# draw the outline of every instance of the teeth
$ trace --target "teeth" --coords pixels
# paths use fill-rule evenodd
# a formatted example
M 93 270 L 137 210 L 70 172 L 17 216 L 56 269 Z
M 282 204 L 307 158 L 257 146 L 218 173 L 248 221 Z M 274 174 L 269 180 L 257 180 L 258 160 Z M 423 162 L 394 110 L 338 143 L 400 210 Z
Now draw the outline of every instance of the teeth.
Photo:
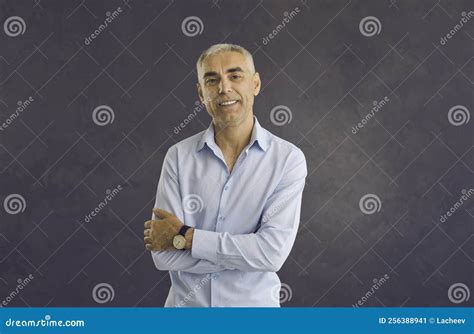
M 231 100 L 233 101 L 229 101 L 221 102 L 220 104 L 225 106 L 230 105 L 231 105 L 237 102 L 236 100 Z

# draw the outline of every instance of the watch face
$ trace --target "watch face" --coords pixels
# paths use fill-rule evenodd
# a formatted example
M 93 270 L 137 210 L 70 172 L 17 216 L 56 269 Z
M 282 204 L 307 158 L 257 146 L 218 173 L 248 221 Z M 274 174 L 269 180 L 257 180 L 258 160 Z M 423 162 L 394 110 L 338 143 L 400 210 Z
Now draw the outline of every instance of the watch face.
M 181 235 L 176 235 L 173 240 L 173 245 L 176 249 L 180 249 L 180 250 L 184 248 L 186 243 L 186 239 Z

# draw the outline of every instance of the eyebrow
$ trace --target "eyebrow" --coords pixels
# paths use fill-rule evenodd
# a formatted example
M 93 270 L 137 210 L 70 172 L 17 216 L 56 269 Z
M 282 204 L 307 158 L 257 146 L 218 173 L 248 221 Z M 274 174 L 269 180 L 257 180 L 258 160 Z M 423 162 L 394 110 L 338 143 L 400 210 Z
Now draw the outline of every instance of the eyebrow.
M 236 67 L 228 69 L 227 68 L 226 73 L 244 72 L 241 67 Z M 206 72 L 203 76 L 203 78 L 214 76 L 216 76 L 218 75 L 217 72 Z

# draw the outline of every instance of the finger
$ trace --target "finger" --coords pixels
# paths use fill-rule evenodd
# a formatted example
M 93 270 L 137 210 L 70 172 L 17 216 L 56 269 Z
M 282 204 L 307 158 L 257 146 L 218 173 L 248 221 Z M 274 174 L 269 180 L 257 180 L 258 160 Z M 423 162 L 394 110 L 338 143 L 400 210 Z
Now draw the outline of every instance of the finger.
M 152 242 L 152 238 L 150 237 L 144 237 L 144 242 L 147 244 L 151 244 Z
M 147 250 L 151 251 L 152 250 L 152 246 L 150 244 L 146 244 L 145 247 Z
M 151 221 L 147 221 L 144 223 L 144 227 L 147 229 L 151 228 Z
M 175 216 L 173 214 L 169 212 L 158 208 L 154 208 L 153 211 L 155 215 L 159 218 L 163 219 L 173 217 Z
M 144 232 L 144 236 L 149 236 L 151 233 L 151 229 L 145 229 Z

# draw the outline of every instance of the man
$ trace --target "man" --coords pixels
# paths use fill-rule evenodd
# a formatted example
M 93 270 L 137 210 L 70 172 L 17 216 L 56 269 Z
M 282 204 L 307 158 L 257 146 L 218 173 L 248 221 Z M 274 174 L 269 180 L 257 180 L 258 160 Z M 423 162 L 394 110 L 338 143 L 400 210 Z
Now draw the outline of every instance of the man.
M 146 249 L 150 250 L 157 269 L 169 271 L 172 283 L 165 307 L 182 306 L 214 307 L 218 306 L 279 307 L 280 280 L 276 274 L 287 258 L 294 243 L 299 224 L 302 196 L 307 170 L 305 156 L 299 148 L 262 128 L 253 113 L 254 97 L 258 95 L 261 85 L 259 74 L 255 70 L 252 56 L 245 48 L 230 44 L 216 44 L 203 52 L 197 62 L 198 81 L 197 88 L 199 97 L 212 118 L 209 128 L 172 146 L 166 154 L 158 184 L 153 220 L 145 222 L 144 238 Z

